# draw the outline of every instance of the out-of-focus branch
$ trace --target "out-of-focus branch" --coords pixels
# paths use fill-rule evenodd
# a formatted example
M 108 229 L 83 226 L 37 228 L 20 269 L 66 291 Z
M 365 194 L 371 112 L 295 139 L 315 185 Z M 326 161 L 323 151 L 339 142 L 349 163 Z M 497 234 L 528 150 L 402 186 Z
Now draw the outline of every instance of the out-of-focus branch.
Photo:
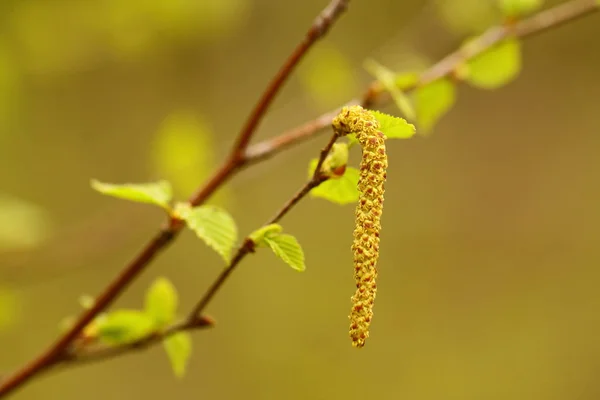
M 522 38 L 530 37 L 599 11 L 600 5 L 596 0 L 572 0 L 541 12 L 513 24 L 502 25 L 490 28 L 479 37 L 476 46 L 469 46 L 461 48 L 448 55 L 422 73 L 417 82 L 405 90 L 410 90 L 427 84 L 441 78 L 451 76 L 460 65 L 485 51 L 512 35 Z M 333 117 L 339 113 L 340 107 L 279 135 L 249 147 L 246 152 L 247 163 L 256 163 L 268 158 L 298 143 L 309 139 L 319 134 L 328 128 Z M 389 103 L 391 99 L 378 82 L 372 82 L 362 97 L 350 100 L 346 105 L 359 104 L 366 108 L 371 108 L 376 105 L 380 106 Z

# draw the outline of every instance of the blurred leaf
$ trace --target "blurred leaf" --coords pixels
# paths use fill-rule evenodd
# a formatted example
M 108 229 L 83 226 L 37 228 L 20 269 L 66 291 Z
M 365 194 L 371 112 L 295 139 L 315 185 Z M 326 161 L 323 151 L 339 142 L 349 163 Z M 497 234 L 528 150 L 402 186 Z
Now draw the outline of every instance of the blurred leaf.
M 154 319 L 156 328 L 163 328 L 173 321 L 176 315 L 178 304 L 178 295 L 176 289 L 168 279 L 163 277 L 160 277 L 154 281 L 146 293 L 145 306 L 145 313 Z
M 507 39 L 470 60 L 467 64 L 468 68 L 466 80 L 472 85 L 484 89 L 495 89 L 505 85 L 516 77 L 519 73 L 521 69 L 521 49 L 520 42 L 516 39 Z
M 414 125 L 401 118 L 393 116 L 377 111 L 371 110 L 371 111 L 380 124 L 380 130 L 385 134 L 388 139 L 397 139 L 395 138 L 403 139 L 410 138 L 415 135 L 416 130 Z
M 154 321 L 152 317 L 141 311 L 123 309 L 108 313 L 104 318 L 96 324 L 98 338 L 105 343 L 111 345 L 116 345 L 130 343 L 143 338 L 154 332 Z
M 520 17 L 525 16 L 534 12 L 540 8 L 543 4 L 544 0 L 497 0 L 500 8 L 503 13 L 506 17 Z
M 185 112 L 179 112 L 171 115 L 165 119 L 154 138 L 152 157 L 158 174 L 173 183 L 174 189 L 177 193 L 186 194 L 193 192 L 198 185 L 205 179 L 215 163 L 214 156 L 214 146 L 212 138 L 212 131 L 208 123 L 201 118 Z
M 49 216 L 43 209 L 36 205 L 28 202 L 22 199 L 0 194 L 0 250 L 16 250 L 29 249 L 38 246 L 48 238 L 51 226 Z
M 257 245 L 264 244 L 264 238 L 266 237 L 275 236 L 281 233 L 283 229 L 281 225 L 277 224 L 270 224 L 256 230 L 249 235 L 250 239 Z
M 209 205 L 191 208 L 188 203 L 178 203 L 175 210 L 175 214 L 187 223 L 188 227 L 194 231 L 196 235 L 223 257 L 226 263 L 229 263 L 231 252 L 237 241 L 237 227 L 234 220 L 228 212 L 218 207 Z
M 243 27 L 243 22 L 248 16 L 252 3 L 247 0 L 205 0 L 201 1 L 182 2 L 190 5 L 190 7 L 195 13 L 188 21 L 203 37 L 214 40 L 233 32 L 237 29 Z M 167 4 L 172 2 L 165 1 Z
M 445 24 L 453 33 L 462 35 L 465 34 L 474 34 L 479 33 L 488 28 L 497 22 L 497 10 L 493 1 L 471 0 L 444 0 L 442 1 L 436 1 L 436 5 L 441 16 Z
M 395 84 L 400 90 L 404 90 L 415 87 L 419 80 L 420 74 L 415 72 L 410 72 L 406 73 L 398 74 L 395 77 Z
M 93 296 L 87 295 L 81 295 L 79 299 L 79 303 L 83 309 L 88 309 L 92 308 L 95 303 L 95 299 Z
M 417 111 L 417 119 L 420 133 L 428 133 L 443 115 L 448 112 L 456 100 L 456 91 L 455 84 L 446 78 L 440 79 L 418 88 L 414 92 L 414 99 Z
M 118 184 L 104 183 L 97 180 L 92 180 L 91 183 L 92 188 L 101 193 L 107 195 L 136 202 L 152 204 L 157 205 L 165 209 L 170 209 L 169 204 L 172 198 L 172 191 L 170 183 L 164 180 L 153 183 L 133 184 Z
M 352 167 L 346 167 L 344 174 L 336 179 L 330 179 L 322 183 L 310 191 L 311 196 L 325 199 L 334 203 L 343 205 L 358 202 L 359 194 L 357 187 L 359 176 L 359 170 Z M 309 170 L 309 177 L 311 177 L 317 165 L 318 161 L 316 158 L 310 161 Z
M 414 120 L 415 116 L 415 112 L 410 100 L 399 88 L 396 84 L 397 74 L 373 60 L 367 60 L 365 63 L 365 67 L 369 73 L 375 77 L 391 95 L 395 103 L 404 116 L 410 120 Z
M 263 238 L 264 240 L 274 253 L 286 263 L 294 269 L 298 271 L 304 271 L 306 267 L 304 263 L 304 254 L 302 249 L 297 240 L 294 236 L 287 234 L 282 234 Z
M 176 377 L 181 378 L 185 375 L 186 368 L 192 351 L 192 341 L 189 332 L 179 332 L 167 338 L 162 342 L 171 364 L 174 373 Z
M 14 292 L 7 290 L 9 289 L 0 288 L 0 330 L 5 328 L 12 324 L 15 320 L 17 316 L 16 307 L 17 309 L 17 302 L 16 297 Z
M 299 78 L 306 90 L 312 97 L 311 101 L 316 101 L 320 107 L 326 108 L 335 106 L 353 96 L 357 89 L 357 82 L 353 72 L 352 63 L 337 48 L 327 44 L 327 42 L 322 42 L 318 45 L 311 49 L 311 53 L 304 61 L 298 71 Z

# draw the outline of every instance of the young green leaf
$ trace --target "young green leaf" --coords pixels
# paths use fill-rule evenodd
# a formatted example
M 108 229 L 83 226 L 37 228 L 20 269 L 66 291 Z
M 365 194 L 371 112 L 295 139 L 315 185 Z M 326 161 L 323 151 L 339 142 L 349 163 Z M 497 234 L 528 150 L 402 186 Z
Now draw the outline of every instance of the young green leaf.
M 499 6 L 501 10 L 506 17 L 515 18 L 521 17 L 525 16 L 534 12 L 542 6 L 544 0 L 499 0 Z
M 357 139 L 356 138 L 355 134 L 350 134 L 346 135 L 346 137 L 348 139 L 347 143 L 349 149 L 350 148 L 355 145 L 359 143 Z
M 440 79 L 416 89 L 414 93 L 414 100 L 416 105 L 418 126 L 421 132 L 428 133 L 442 116 L 452 107 L 456 100 L 456 89 L 454 83 L 447 79 Z
M 386 114 L 378 111 L 370 110 L 373 114 L 380 124 L 380 129 L 386 136 L 389 139 L 397 138 L 402 139 L 411 138 L 415 134 L 416 130 L 414 125 L 409 123 L 402 118 L 397 117 Z
M 155 328 L 160 329 L 165 327 L 175 319 L 178 303 L 178 297 L 176 289 L 169 280 L 161 276 L 160 278 L 156 279 L 147 291 L 145 301 L 145 311 L 148 316 L 152 317 L 155 323 Z
M 349 155 L 349 147 L 347 143 L 335 143 L 332 147 L 331 151 L 323 162 L 321 171 L 329 178 L 337 179 L 343 175 L 348 161 Z M 313 167 L 316 168 L 316 165 Z
M 415 115 L 415 111 L 408 97 L 400 89 L 396 83 L 397 75 L 391 70 L 373 60 L 367 60 L 365 63 L 365 67 L 371 75 L 373 75 L 391 95 L 396 105 L 406 118 L 414 121 Z
M 188 203 L 178 203 L 175 208 L 175 214 L 187 223 L 188 227 L 196 233 L 196 235 L 223 257 L 226 263 L 228 263 L 233 248 L 237 240 L 237 227 L 234 220 L 229 213 L 219 207 L 208 205 L 192 208 Z
M 311 190 L 310 195 L 314 197 L 322 198 L 340 205 L 355 203 L 359 197 L 357 186 L 359 178 L 359 173 L 358 169 L 351 167 L 346 167 L 345 171 L 342 176 L 336 179 L 330 179 L 322 183 L 318 186 Z M 318 160 L 314 159 L 310 161 L 309 170 L 309 176 L 312 176 L 313 172 L 316 167 Z
M 287 234 L 281 234 L 276 236 L 266 237 L 263 239 L 276 255 L 294 269 L 298 271 L 305 271 L 304 256 L 303 250 L 294 236 Z
M 267 237 L 275 236 L 281 233 L 283 229 L 281 225 L 277 224 L 270 224 L 265 226 L 258 229 L 249 235 L 250 239 L 258 246 L 264 243 L 264 238 Z
M 467 64 L 466 81 L 476 87 L 484 89 L 495 89 L 505 85 L 518 76 L 521 69 L 521 47 L 520 43 L 517 39 L 511 38 L 505 40 L 470 60 Z
M 176 377 L 181 378 L 183 377 L 192 351 L 192 343 L 190 335 L 188 332 L 179 332 L 167 338 L 163 341 L 163 345 L 171 364 L 174 373 Z
M 154 319 L 142 311 L 123 309 L 109 313 L 103 318 L 97 321 L 96 328 L 97 335 L 100 340 L 109 345 L 118 345 L 133 342 L 143 338 L 154 332 Z
M 116 184 L 104 183 L 97 180 L 92 180 L 91 183 L 92 188 L 103 194 L 111 196 L 136 202 L 154 204 L 168 210 L 172 195 L 172 189 L 170 183 L 163 180 L 155 183 L 139 184 Z

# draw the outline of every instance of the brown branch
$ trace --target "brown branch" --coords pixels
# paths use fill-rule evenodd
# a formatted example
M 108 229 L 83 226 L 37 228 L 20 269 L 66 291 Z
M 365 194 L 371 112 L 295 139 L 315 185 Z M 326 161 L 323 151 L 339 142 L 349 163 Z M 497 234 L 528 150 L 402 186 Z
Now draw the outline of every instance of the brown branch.
M 282 85 L 299 63 L 300 60 L 318 39 L 324 36 L 329 30 L 335 20 L 346 10 L 349 0 L 333 0 L 317 17 L 304 39 L 289 58 L 271 83 L 256 106 L 238 138 L 234 155 L 239 160 L 244 159 L 244 154 L 252 135 L 263 116 Z
M 60 367 L 67 367 L 96 362 L 121 356 L 133 352 L 144 350 L 163 341 L 169 337 L 181 332 L 205 329 L 214 326 L 214 319 L 205 316 L 192 320 L 186 320 L 176 324 L 161 332 L 157 332 L 136 341 L 117 346 L 106 346 L 102 345 L 95 347 L 95 344 L 76 347 L 64 353 L 58 361 L 51 366 L 52 367 L 45 371 L 54 370 Z
M 328 126 L 339 109 L 325 114 L 299 127 L 252 146 L 248 146 L 255 130 L 281 86 L 304 54 L 316 40 L 323 36 L 335 20 L 347 6 L 347 1 L 333 0 L 311 27 L 304 40 L 293 53 L 267 89 L 242 130 L 228 159 L 189 201 L 194 206 L 200 205 L 241 168 L 262 161 L 299 142 L 315 136 Z M 162 250 L 174 239 L 183 226 L 181 221 L 172 218 L 166 227 L 155 236 L 96 300 L 95 305 L 84 313 L 72 328 L 45 352 L 12 375 L 4 378 L 0 383 L 0 397 L 6 396 L 26 383 L 33 377 L 60 362 L 67 353 L 69 347 L 82 331 L 98 314 L 109 306 Z M 460 64 L 488 49 L 509 36 L 528 37 L 593 13 L 600 8 L 596 0 L 573 0 L 543 11 L 515 24 L 491 28 L 480 37 L 478 46 L 458 50 L 440 61 L 422 74 L 412 89 L 451 75 Z M 346 104 L 359 104 L 369 108 L 376 103 L 382 104 L 389 100 L 378 83 L 372 83 L 362 99 L 353 99 Z M 236 264 L 228 267 L 215 282 L 213 293 L 198 308 L 202 311 L 238 263 L 250 250 L 238 251 Z M 280 218 L 311 189 L 302 189 L 282 211 Z M 117 351 L 125 353 L 127 349 Z
M 108 286 L 96 300 L 94 306 L 84 312 L 75 323 L 74 326 L 38 357 L 10 376 L 0 381 L 0 398 L 8 395 L 26 383 L 33 377 L 58 362 L 68 349 L 71 344 L 78 338 L 81 332 L 98 314 L 111 305 L 114 301 L 145 268 L 161 250 L 165 249 L 183 227 L 183 222 L 172 217 L 167 226 L 152 240 L 141 251 Z M 287 78 L 305 54 L 318 39 L 324 36 L 337 19 L 347 7 L 349 0 L 332 0 L 313 23 L 302 42 L 286 61 L 251 113 L 246 124 L 239 134 L 238 139 L 228 158 L 209 180 L 188 201 L 194 206 L 200 205 L 208 198 L 232 176 L 234 172 L 240 168 L 246 163 L 245 154 L 246 149 L 259 123 L 264 116 L 269 106 Z
M 114 347 L 104 347 L 93 349 L 76 349 L 64 355 L 54 366 L 71 366 L 110 359 L 132 352 L 146 349 L 161 342 L 165 339 L 177 333 L 213 326 L 214 320 L 201 315 L 205 309 L 244 257 L 255 251 L 255 244 L 250 238 L 246 238 L 228 265 L 221 273 L 189 314 L 186 320 L 161 333 L 155 333 L 134 342 Z M 276 223 L 282 219 L 293 207 L 313 189 L 325 181 L 327 177 L 319 173 L 320 166 L 309 181 L 289 200 L 283 206 L 272 219 L 268 221 L 265 225 Z M 335 133 L 320 154 L 319 163 L 321 166 L 338 137 Z
M 479 37 L 477 46 L 459 49 L 444 58 L 422 73 L 417 83 L 411 87 L 405 88 L 405 90 L 410 90 L 427 84 L 441 78 L 451 76 L 458 66 L 490 48 L 512 34 L 523 39 L 594 13 L 600 9 L 600 5 L 594 0 L 572 0 L 536 14 L 520 21 L 511 26 L 498 26 L 489 29 Z M 323 114 L 315 119 L 272 138 L 249 147 L 246 152 L 246 159 L 248 164 L 260 162 L 273 156 L 279 152 L 300 142 L 305 141 L 324 131 L 329 125 L 333 117 L 339 113 L 341 108 Z M 383 105 L 390 102 L 391 98 L 383 92 L 383 88 L 376 82 L 372 82 L 363 97 L 350 100 L 346 105 L 359 104 L 366 108 L 371 108 L 375 105 Z

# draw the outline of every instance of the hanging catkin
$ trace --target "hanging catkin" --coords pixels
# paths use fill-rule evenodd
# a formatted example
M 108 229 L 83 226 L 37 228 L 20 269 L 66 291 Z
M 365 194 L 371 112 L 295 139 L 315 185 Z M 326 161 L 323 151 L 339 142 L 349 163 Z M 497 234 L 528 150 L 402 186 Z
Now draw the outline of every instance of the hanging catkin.
M 350 336 L 354 347 L 363 347 L 369 335 L 369 327 L 373 314 L 373 307 L 376 294 L 377 262 L 379 255 L 379 234 L 381 227 L 380 221 L 383 207 L 384 183 L 386 178 L 387 160 L 385 144 L 385 135 L 379 131 L 379 123 L 372 113 L 359 106 L 344 107 L 339 115 L 334 119 L 332 124 L 335 132 L 341 136 L 354 133 L 362 148 L 362 156 L 358 186 L 360 196 L 356 211 L 356 222 L 352 249 L 354 257 L 354 275 L 357 289 L 352 299 L 353 305 L 350 316 Z

